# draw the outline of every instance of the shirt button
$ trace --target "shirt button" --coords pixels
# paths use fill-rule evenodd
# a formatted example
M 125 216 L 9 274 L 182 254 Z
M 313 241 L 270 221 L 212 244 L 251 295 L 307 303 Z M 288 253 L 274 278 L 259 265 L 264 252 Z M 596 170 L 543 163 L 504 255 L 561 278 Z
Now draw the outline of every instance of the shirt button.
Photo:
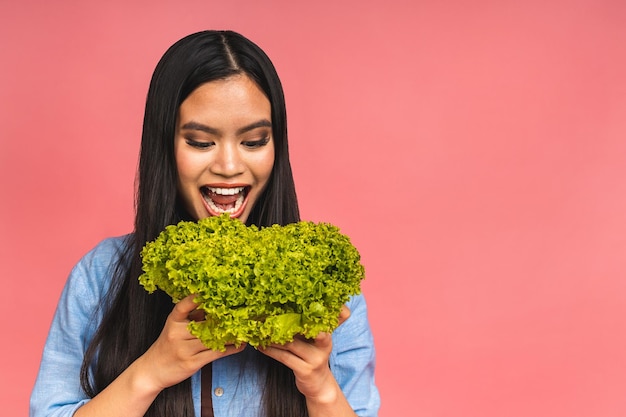
M 221 397 L 224 393 L 224 391 L 222 387 L 218 387 L 214 390 L 214 394 L 218 397 Z

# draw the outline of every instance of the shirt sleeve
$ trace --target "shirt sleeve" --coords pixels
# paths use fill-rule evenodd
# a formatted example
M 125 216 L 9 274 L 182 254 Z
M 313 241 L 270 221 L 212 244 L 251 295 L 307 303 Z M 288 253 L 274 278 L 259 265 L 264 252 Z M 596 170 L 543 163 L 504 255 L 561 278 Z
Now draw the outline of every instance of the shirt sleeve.
M 70 417 L 81 406 L 89 400 L 80 385 L 80 370 L 85 352 L 92 338 L 101 316 L 99 307 L 110 282 L 110 276 L 117 260 L 119 240 L 110 239 L 103 242 L 79 261 L 70 274 L 60 297 L 44 348 L 39 371 L 30 399 L 30 417 Z
M 345 396 L 357 415 L 361 417 L 377 417 L 380 404 L 380 396 L 374 380 L 375 362 L 375 351 L 372 332 L 368 323 L 366 302 L 362 294 L 352 298 L 347 304 L 351 312 L 350 317 L 333 332 L 333 349 L 330 359 L 331 369 Z

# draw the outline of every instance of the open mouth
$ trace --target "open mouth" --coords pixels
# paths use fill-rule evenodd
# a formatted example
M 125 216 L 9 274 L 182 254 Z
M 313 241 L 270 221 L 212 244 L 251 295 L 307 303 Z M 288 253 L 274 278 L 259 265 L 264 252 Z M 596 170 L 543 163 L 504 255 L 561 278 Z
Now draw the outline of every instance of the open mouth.
M 227 212 L 233 217 L 237 217 L 242 213 L 247 201 L 246 198 L 250 187 L 245 187 L 241 186 L 237 187 L 215 187 L 203 186 L 200 190 L 207 209 L 211 215 L 217 216 Z

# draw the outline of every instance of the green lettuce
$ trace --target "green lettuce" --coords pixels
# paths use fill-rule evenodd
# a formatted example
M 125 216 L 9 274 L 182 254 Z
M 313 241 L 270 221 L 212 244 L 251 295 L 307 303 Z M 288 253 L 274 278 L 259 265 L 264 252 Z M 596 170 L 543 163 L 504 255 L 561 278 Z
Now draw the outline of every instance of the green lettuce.
M 311 339 L 321 332 L 332 332 L 338 325 L 338 317 L 342 306 L 353 295 L 360 294 L 360 283 L 364 276 L 364 269 L 360 261 L 360 255 L 347 236 L 340 233 L 338 227 L 325 223 L 301 222 L 282 226 L 276 225 L 259 229 L 255 226 L 247 226 L 225 214 L 192 222 L 185 221 L 169 226 L 153 241 L 146 244 L 142 251 L 143 273 L 139 278 L 140 283 L 150 293 L 158 289 L 164 291 L 176 302 L 189 295 L 195 294 L 199 309 L 205 312 L 205 321 L 192 321 L 189 325 L 190 332 L 201 340 L 208 348 L 223 351 L 229 342 L 238 346 L 245 342 L 255 347 L 290 342 L 297 333 Z

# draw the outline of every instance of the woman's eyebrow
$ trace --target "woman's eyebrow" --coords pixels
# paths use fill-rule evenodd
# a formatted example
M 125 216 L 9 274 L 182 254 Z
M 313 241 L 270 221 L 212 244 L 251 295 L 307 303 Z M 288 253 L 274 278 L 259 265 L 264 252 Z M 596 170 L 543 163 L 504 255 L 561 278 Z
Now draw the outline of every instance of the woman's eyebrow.
M 181 130 L 196 130 L 204 132 L 210 134 L 217 135 L 221 132 L 217 129 L 201 123 L 193 121 L 190 121 L 181 126 Z M 271 122 L 267 119 L 263 119 L 245 126 L 238 129 L 236 133 L 238 136 L 252 130 L 262 127 L 267 127 L 271 128 L 272 126 Z
M 190 121 L 181 126 L 181 129 L 186 130 L 196 130 L 215 135 L 219 133 L 217 129 L 211 127 L 197 122 L 191 121 Z
M 252 123 L 237 130 L 237 135 L 240 135 L 249 131 L 262 127 L 267 127 L 271 128 L 272 126 L 271 122 L 267 119 L 263 119 L 256 122 Z

